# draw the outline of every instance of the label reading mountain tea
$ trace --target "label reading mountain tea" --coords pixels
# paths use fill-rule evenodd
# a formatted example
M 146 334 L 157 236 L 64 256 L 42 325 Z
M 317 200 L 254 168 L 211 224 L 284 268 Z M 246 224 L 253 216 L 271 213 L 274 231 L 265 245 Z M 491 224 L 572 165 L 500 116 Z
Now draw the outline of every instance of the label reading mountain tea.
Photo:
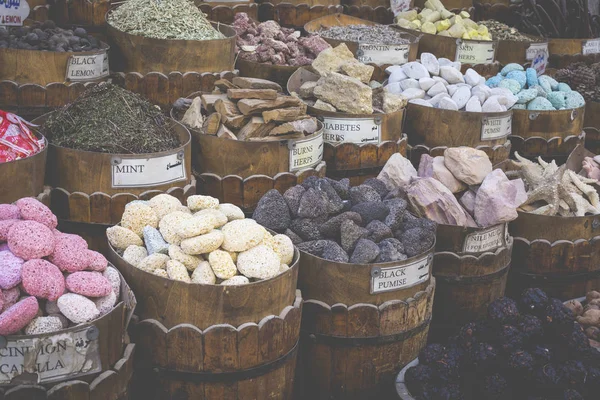
M 498 116 L 487 116 L 482 119 L 481 136 L 481 140 L 493 140 L 505 137 L 510 135 L 512 130 L 512 115 L 513 114 L 509 113 L 504 115 Z
M 108 53 L 101 53 L 103 54 L 91 55 L 74 55 L 70 56 L 67 65 L 66 80 L 74 82 L 79 81 L 88 81 L 98 79 L 109 75 L 109 70 Z
M 155 186 L 186 179 L 185 161 L 183 151 L 164 156 L 151 158 L 137 158 L 113 157 L 112 162 L 112 188 L 141 187 Z
M 600 53 L 600 39 L 592 39 L 583 42 L 582 51 L 582 55 L 596 54 Z
M 381 125 L 373 118 L 340 118 L 324 117 L 323 121 L 324 127 L 324 140 L 329 143 L 333 144 L 342 143 L 368 144 L 367 143 L 379 144 L 381 139 Z
M 307 139 L 293 141 L 289 141 L 288 145 L 290 153 L 289 158 L 289 169 L 291 173 L 302 169 L 313 167 L 321 162 L 323 155 L 323 134 L 315 134 L 314 136 Z
M 475 232 L 466 236 L 463 246 L 463 252 L 468 253 L 477 253 L 494 250 L 505 244 L 505 232 L 506 224 L 500 224 L 485 230 Z
M 94 326 L 88 326 L 76 330 L 40 338 L 30 338 L 26 336 L 5 337 L 6 345 L 0 349 L 0 384 L 8 384 L 15 378 L 24 374 L 36 374 L 31 377 L 32 382 L 20 382 L 24 383 L 46 383 L 61 380 L 71 379 L 78 376 L 101 372 L 101 363 L 99 351 L 98 329 Z M 89 330 L 95 330 L 95 334 L 88 334 Z
M 455 61 L 460 61 L 461 63 L 472 64 L 486 64 L 493 63 L 495 59 L 495 48 L 496 50 L 495 42 L 491 41 L 475 41 L 458 39 L 456 52 Z
M 538 75 L 544 74 L 548 63 L 549 54 L 548 45 L 547 41 L 543 43 L 533 43 L 527 48 L 526 53 L 526 60 L 531 62 L 531 68 L 535 69 Z
M 30 8 L 26 0 L 0 0 L 0 26 L 22 26 L 24 21 L 28 16 L 30 12 Z
M 359 43 L 357 52 L 356 54 L 359 61 L 366 64 L 370 63 L 378 65 L 390 64 L 395 65 L 400 65 L 408 62 L 409 49 L 409 45 L 405 44 L 395 45 L 385 45 L 373 44 Z
M 371 271 L 371 284 L 370 293 L 372 294 L 397 290 L 408 288 L 425 281 L 429 278 L 429 271 L 433 257 L 430 255 L 426 255 L 407 265 L 387 267 L 383 268 L 379 267 L 373 267 Z

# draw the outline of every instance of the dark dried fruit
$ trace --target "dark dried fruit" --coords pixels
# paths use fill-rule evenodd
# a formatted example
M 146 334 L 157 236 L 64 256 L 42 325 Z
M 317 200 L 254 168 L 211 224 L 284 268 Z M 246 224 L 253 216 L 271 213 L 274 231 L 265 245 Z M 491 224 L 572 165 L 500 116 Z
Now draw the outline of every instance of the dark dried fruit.
M 559 299 L 551 299 L 544 312 L 543 318 L 542 319 L 546 326 L 551 332 L 556 333 L 569 332 L 573 327 L 575 318 L 571 310 L 566 307 Z
M 427 365 L 419 364 L 419 365 L 408 368 L 405 373 L 405 380 L 407 387 L 411 394 L 419 396 L 423 391 L 425 385 L 434 381 L 435 373 L 431 367 Z
M 577 391 L 572 389 L 565 389 L 563 393 L 562 399 L 565 400 L 585 400 L 583 396 Z
M 561 370 L 557 365 L 549 363 L 538 367 L 534 370 L 535 382 L 540 385 L 550 388 L 558 386 L 561 379 Z
M 502 297 L 489 304 L 488 308 L 488 317 L 495 322 L 502 324 L 510 324 L 518 321 L 518 317 L 520 316 L 517 304 L 514 300 L 506 297 Z
M 499 329 L 497 333 L 497 337 L 496 341 L 498 348 L 507 353 L 519 349 L 523 347 L 525 335 L 517 328 L 511 325 L 502 325 Z
M 498 363 L 499 359 L 497 350 L 491 344 L 485 343 L 478 343 L 473 345 L 469 352 L 469 358 L 476 371 L 483 371 L 492 369 L 496 367 Z
M 519 304 L 523 313 L 533 314 L 538 316 L 543 314 L 549 302 L 549 299 L 545 292 L 538 288 L 530 288 L 523 291 L 519 300 Z
M 531 340 L 538 339 L 542 337 L 544 332 L 542 323 L 540 319 L 534 316 L 530 315 L 522 315 L 519 321 L 515 326 L 523 333 L 525 340 Z
M 443 345 L 439 344 L 430 344 L 421 350 L 418 357 L 420 364 L 429 365 L 437 361 L 441 360 L 444 356 L 446 349 Z
M 488 400 L 498 400 L 504 397 L 508 389 L 508 383 L 506 379 L 499 373 L 495 373 L 484 377 L 480 384 L 479 389 L 480 398 Z
M 585 383 L 587 376 L 588 372 L 584 365 L 581 361 L 572 360 L 568 360 L 562 367 L 561 374 L 562 378 L 566 385 L 576 388 L 582 388 Z
M 534 358 L 531 354 L 526 351 L 522 350 L 518 350 L 510 354 L 508 358 L 508 364 L 509 371 L 517 377 L 521 378 L 525 377 L 529 377 L 532 373 L 535 366 L 535 362 Z

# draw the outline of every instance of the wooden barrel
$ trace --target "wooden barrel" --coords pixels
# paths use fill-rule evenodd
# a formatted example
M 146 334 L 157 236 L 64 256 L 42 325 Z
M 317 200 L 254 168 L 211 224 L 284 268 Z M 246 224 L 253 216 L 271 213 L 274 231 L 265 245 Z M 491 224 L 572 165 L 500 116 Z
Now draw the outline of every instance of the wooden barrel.
M 283 2 L 276 4 L 269 2 L 261 2 L 258 7 L 258 21 L 263 22 L 273 20 L 280 24 L 281 26 L 301 30 L 305 24 L 314 19 L 327 15 L 344 12 L 342 5 L 310 5 L 305 2 L 302 4 L 292 4 L 288 2 Z
M 352 6 L 360 7 L 365 6 L 373 8 L 382 7 L 386 8 L 390 8 L 390 1 L 386 0 L 342 0 L 341 5 L 353 7 Z M 407 5 L 407 9 L 413 8 L 414 0 L 410 0 Z
M 584 122 L 585 140 L 585 148 L 595 154 L 600 154 L 600 102 L 592 101 L 587 101 L 586 105 Z
M 488 305 L 498 298 L 504 296 L 511 259 L 513 240 L 509 235 L 507 224 L 500 224 L 487 228 L 474 228 L 449 225 L 438 225 L 436 239 L 433 274 L 436 279 L 436 300 L 434 304 L 429 342 L 446 342 L 451 335 L 465 323 L 485 317 Z
M 342 0 L 267 0 L 269 1 L 262 0 L 258 0 L 258 2 L 263 3 L 270 3 L 275 5 L 285 3 L 296 5 L 306 4 L 310 6 L 339 6 L 341 1 Z
M 12 203 L 21 198 L 26 197 L 36 197 L 43 192 L 44 180 L 46 169 L 46 162 L 48 151 L 48 141 L 44 138 L 45 147 L 38 153 L 29 157 L 10 162 L 0 163 L 0 204 L 7 203 Z
M 343 9 L 344 14 L 381 24 L 389 25 L 394 23 L 394 15 L 388 4 L 384 6 L 356 5 L 352 5 L 344 4 Z
M 409 103 L 407 107 L 404 130 L 408 136 L 411 147 L 410 154 L 411 160 L 414 165 L 418 166 L 422 154 L 429 154 L 434 157 L 442 155 L 446 148 L 451 147 L 464 146 L 473 147 L 483 151 L 489 156 L 493 166 L 509 158 L 511 141 L 507 140 L 511 126 L 512 111 L 493 113 L 480 113 L 437 109 Z
M 136 362 L 137 385 L 134 390 L 139 399 L 160 400 L 199 399 L 215 400 L 228 399 L 290 399 L 293 386 L 302 307 L 301 293 L 296 290 L 299 255 L 297 251 L 290 269 L 274 278 L 237 286 L 190 284 L 159 277 L 136 268 L 123 260 L 111 247 L 108 256 L 132 285 L 139 301 L 136 313 L 141 321 L 132 329 L 132 336 L 138 347 Z
M 530 287 L 539 287 L 550 296 L 565 300 L 577 297 L 582 294 L 600 287 L 600 215 L 577 217 L 543 216 L 519 211 L 519 217 L 509 225 L 510 234 L 514 236 L 513 262 L 509 277 L 507 292 L 513 296 L 520 294 L 523 289 Z
M 510 138 L 512 145 L 512 154 L 516 151 L 522 156 L 529 158 L 545 157 L 549 160 L 556 159 L 557 163 L 564 163 L 569 155 L 577 145 L 583 144 L 585 136 L 583 130 L 584 126 L 585 106 L 576 109 L 547 111 L 513 110 L 512 132 Z
M 30 348 L 31 352 L 12 351 L 9 357 L 3 355 L 3 370 L 9 369 L 14 375 L 3 373 L 0 379 L 0 397 L 9 400 L 32 399 L 55 399 L 68 400 L 91 399 L 104 399 L 129 400 L 128 387 L 133 371 L 133 356 L 135 345 L 129 343 L 126 330 L 136 305 L 136 299 L 125 280 L 121 279 L 121 300 L 110 312 L 94 320 L 52 333 L 35 335 L 13 335 L 1 337 L 2 346 L 5 350 Z M 37 368 L 37 373 L 23 372 L 23 367 L 30 369 Z
M 454 10 L 456 9 L 460 10 L 469 8 L 473 6 L 473 0 L 441 0 L 442 4 L 444 5 L 446 9 L 450 10 Z M 423 9 L 425 4 L 426 0 L 414 0 L 414 6 Z
M 285 87 L 289 79 L 294 72 L 300 68 L 299 66 L 275 65 L 264 63 L 258 63 L 242 59 L 238 57 L 235 66 L 238 71 L 240 76 L 245 77 L 249 77 L 263 79 L 278 83 L 280 86 Z
M 95 28 L 101 32 L 105 30 L 105 16 L 111 7 L 111 0 L 54 0 L 50 9 L 50 18 L 60 26 L 82 26 L 91 30 Z
M 540 40 L 535 42 L 518 41 L 510 40 L 498 40 L 498 44 L 496 52 L 496 60 L 503 65 L 506 65 L 510 63 L 517 63 L 527 68 L 531 66 L 532 61 L 539 52 L 545 52 L 549 55 L 548 46 L 548 41 L 535 38 Z
M 362 62 L 375 68 L 371 79 L 382 83 L 387 77 L 385 70 L 389 65 L 399 65 L 407 62 L 416 60 L 419 44 L 419 36 L 400 31 L 403 37 L 409 41 L 409 44 L 387 45 L 381 45 L 378 43 L 362 43 L 332 39 L 323 37 L 333 48 L 344 42 L 350 51 Z M 335 26 L 364 25 L 371 26 L 377 25 L 377 23 L 343 14 L 333 14 L 316 19 L 309 22 L 304 26 L 304 30 L 309 33 L 315 33 L 323 28 L 327 28 Z
M 431 316 L 435 286 L 435 278 L 430 278 L 433 253 L 433 247 L 425 253 L 403 261 L 367 264 L 350 264 L 333 262 L 302 252 L 299 280 L 299 286 L 305 299 L 302 320 L 301 350 L 299 364 L 299 376 L 304 380 L 297 385 L 297 399 L 391 399 L 396 372 L 413 359 L 426 344 Z M 393 278 L 401 273 L 403 277 Z
M 551 38 L 549 40 L 549 61 L 550 67 L 558 69 L 567 67 L 571 64 L 577 62 L 596 62 L 600 61 L 600 38 L 596 39 L 581 39 L 577 38 L 567 39 L 559 39 Z
M 234 23 L 235 14 L 245 12 L 251 19 L 258 20 L 258 4 L 254 0 L 244 1 L 234 1 L 230 2 L 222 1 L 202 1 L 194 0 L 195 3 L 201 11 L 206 14 L 208 20 L 231 25 Z
M 358 185 L 368 178 L 377 176 L 389 158 L 397 152 L 405 156 L 407 152 L 407 137 L 402 132 L 402 125 L 405 113 L 403 109 L 392 113 L 382 114 L 355 114 L 336 112 L 328 112 L 309 106 L 307 112 L 323 121 L 324 149 L 323 159 L 327 164 L 327 176 L 336 179 L 349 178 L 352 185 Z M 299 88 L 304 82 L 318 80 L 318 76 L 304 68 L 299 68 L 290 78 L 287 85 L 288 93 L 297 92 Z M 338 128 L 340 125 L 358 127 L 358 129 L 351 134 Z

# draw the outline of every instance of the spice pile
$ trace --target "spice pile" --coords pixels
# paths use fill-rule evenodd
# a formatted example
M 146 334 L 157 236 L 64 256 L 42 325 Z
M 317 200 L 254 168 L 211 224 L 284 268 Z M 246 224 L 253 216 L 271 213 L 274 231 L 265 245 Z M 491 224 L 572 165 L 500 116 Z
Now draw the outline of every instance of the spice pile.
M 162 1 L 150 0 L 129 0 L 108 14 L 107 19 L 109 24 L 120 31 L 135 35 L 158 39 L 179 40 L 204 40 L 225 39 L 224 35 L 213 27 L 207 19 L 205 14 L 200 11 L 193 1 L 187 0 L 166 0 Z
M 600 102 L 600 87 L 598 83 L 600 83 L 600 63 L 595 63 L 590 65 L 583 63 L 574 63 L 563 69 L 558 70 L 555 75 L 556 80 L 567 84 L 582 95 L 586 101 L 593 101 Z
M 73 30 L 67 29 L 63 29 L 56 27 L 53 21 L 49 20 L 43 23 L 39 23 L 32 26 L 8 27 L 0 26 L 0 48 L 10 48 L 28 50 L 43 50 L 57 52 L 76 52 L 96 50 L 100 48 L 100 42 L 95 38 L 87 33 L 84 28 L 80 27 Z
M 395 197 L 396 193 L 389 190 L 384 181 L 372 177 L 359 186 L 351 187 L 347 178 L 337 181 L 327 178 L 310 177 L 301 184 L 288 189 L 282 196 L 275 188 L 266 193 L 259 202 L 253 216 L 258 223 L 277 232 L 284 232 L 300 250 L 331 261 L 347 263 L 365 264 L 373 262 L 383 262 L 398 261 L 421 254 L 432 246 L 435 238 L 436 224 L 428 220 L 417 218 L 406 211 L 407 205 L 406 201 Z
M 576 91 L 572 90 L 570 86 L 565 83 L 560 83 L 550 76 L 544 75 L 538 76 L 536 70 L 532 68 L 525 69 L 520 64 L 510 63 L 504 67 L 498 75 L 490 78 L 486 81 L 486 85 L 493 90 L 502 90 L 506 93 L 505 97 L 511 101 L 505 105 L 510 109 L 545 110 L 543 111 L 571 109 L 581 107 L 585 105 L 585 100 L 581 94 Z
M 470 227 L 487 227 L 517 219 L 517 209 L 527 198 L 523 182 L 519 179 L 510 181 L 500 169 L 492 170 L 492 165 L 486 153 L 469 147 L 446 148 L 444 156 L 432 157 L 426 154 L 422 155 L 417 173 L 410 161 L 398 154 L 390 158 L 380 174 L 380 178 L 385 180 L 388 186 L 397 190 L 407 199 L 411 209 L 416 215 L 427 218 L 437 223 Z
M 314 78 L 303 83 L 298 89 L 297 95 L 309 105 L 317 109 L 332 112 L 338 111 L 354 114 L 389 113 L 399 111 L 405 107 L 407 99 L 403 97 L 382 89 L 378 82 L 372 82 L 371 78 L 374 70 L 373 66 L 364 64 L 354 58 L 354 56 L 344 42 L 336 47 L 323 50 L 312 63 L 312 68 L 317 74 Z
M 487 28 L 490 35 L 492 37 L 496 40 L 516 41 L 529 42 L 538 42 L 543 40 L 542 38 L 526 35 L 522 33 L 517 29 L 495 20 L 486 20 L 479 23 Z
M 422 53 L 420 61 L 409 62 L 401 66 L 393 66 L 386 69 L 390 75 L 385 89 L 392 93 L 400 95 L 408 99 L 410 103 L 416 104 L 427 107 L 432 107 L 449 110 L 475 112 L 498 112 L 507 111 L 512 102 L 505 98 L 505 90 L 491 90 L 484 85 L 485 79 L 470 67 L 463 76 L 461 72 L 461 63 L 451 61 L 445 58 L 436 58 L 432 53 Z
M 31 124 L 14 114 L 0 110 L 0 163 L 9 162 L 32 156 L 43 150 L 45 146 L 45 141 L 36 137 L 29 128 Z
M 102 83 L 88 89 L 71 103 L 49 115 L 41 129 L 51 143 L 58 146 L 87 151 L 122 154 L 138 154 L 158 152 L 173 149 L 180 145 L 178 138 L 169 129 L 169 119 L 155 106 L 139 95 L 109 83 Z
M 383 25 L 348 25 L 346 26 L 335 26 L 327 28 L 322 28 L 316 33 L 322 37 L 343 41 L 363 43 L 389 45 L 407 44 L 411 42 L 404 36 L 402 32 L 389 26 Z
M 591 291 L 587 293 L 584 303 L 583 304 L 577 300 L 572 300 L 565 303 L 565 305 L 576 315 L 576 320 L 585 330 L 584 332 L 589 339 L 592 346 L 600 350 L 600 293 L 597 291 Z
M 574 314 L 560 300 L 549 298 L 542 290 L 533 288 L 524 291 L 517 302 L 509 298 L 500 298 L 488 305 L 488 319 L 466 324 L 461 328 L 456 336 L 451 337 L 448 345 L 430 344 L 419 353 L 419 365 L 409 368 L 405 375 L 405 382 L 412 396 L 418 400 L 441 399 L 512 399 L 516 400 L 545 399 L 596 400 L 600 389 L 600 352 L 591 346 L 580 324 L 576 322 Z
M 470 19 L 470 15 L 467 11 L 462 11 L 458 14 L 454 14 L 446 9 L 440 0 L 427 0 L 424 8 L 419 14 L 415 9 L 397 14 L 395 18 L 395 23 L 402 28 L 420 31 L 424 33 L 461 39 L 484 40 L 488 41 L 492 40 L 492 36 L 490 35 L 486 26 L 482 24 L 478 24 Z
M 95 319 L 111 311 L 119 299 L 121 282 L 119 272 L 109 265 L 103 254 L 89 250 L 86 241 L 78 235 L 64 234 L 56 229 L 57 219 L 48 208 L 34 198 L 22 198 L 14 204 L 0 204 L 0 335 L 26 334 L 33 335 L 53 332 Z
M 320 52 L 331 47 L 327 42 L 317 35 L 311 35 L 302 38 L 300 32 L 290 28 L 283 28 L 276 22 L 271 20 L 258 24 L 249 18 L 246 13 L 236 13 L 233 26 L 238 36 L 236 42 L 236 52 L 239 58 L 247 61 L 277 65 L 298 66 L 309 65 Z
M 128 263 L 146 272 L 166 278 L 187 283 L 233 285 L 247 284 L 253 281 L 270 279 L 286 271 L 293 260 L 294 248 L 290 239 L 284 235 L 272 235 L 264 228 L 251 219 L 246 219 L 241 209 L 232 204 L 219 204 L 218 199 L 208 196 L 195 195 L 187 198 L 187 208 L 175 197 L 165 194 L 161 194 L 148 201 L 135 201 L 126 205 L 120 225 L 109 228 L 107 234 L 109 242 Z

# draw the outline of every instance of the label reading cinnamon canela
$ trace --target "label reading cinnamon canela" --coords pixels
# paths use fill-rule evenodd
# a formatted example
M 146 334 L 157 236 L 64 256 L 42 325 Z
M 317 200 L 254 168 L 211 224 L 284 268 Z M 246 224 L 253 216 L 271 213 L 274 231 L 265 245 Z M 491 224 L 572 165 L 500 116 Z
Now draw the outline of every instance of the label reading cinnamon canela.
M 493 63 L 495 59 L 496 46 L 494 41 L 475 41 L 458 39 L 455 60 L 467 64 L 486 64 Z
M 330 144 L 347 143 L 366 144 L 371 143 L 376 144 L 380 143 L 381 133 L 381 125 L 373 118 L 340 118 L 324 117 L 323 121 L 324 127 L 324 140 Z
M 69 57 L 67 64 L 66 80 L 75 82 L 78 81 L 88 81 L 98 79 L 109 75 L 109 65 L 107 53 L 100 53 L 102 54 L 90 55 L 73 55 Z
M 485 230 L 472 233 L 466 236 L 463 246 L 463 252 L 468 253 L 477 253 L 495 250 L 499 247 L 505 245 L 505 234 L 506 224 L 500 224 Z
M 511 135 L 512 129 L 512 113 L 499 116 L 487 116 L 482 119 L 481 136 L 481 140 L 492 140 L 499 139 Z
M 425 281 L 429 278 L 429 272 L 431 265 L 432 255 L 426 255 L 411 263 L 400 266 L 384 267 L 386 268 L 377 267 L 373 267 L 371 271 L 371 282 L 370 293 L 372 294 L 397 290 L 409 288 Z
M 401 65 L 408 62 L 409 49 L 409 45 L 405 44 L 393 45 L 385 45 L 375 44 L 359 43 L 356 55 L 358 60 L 363 63 L 367 64 L 386 65 L 384 64 Z
M 323 135 L 320 133 L 306 139 L 293 141 L 289 141 L 288 145 L 289 149 L 289 169 L 291 173 L 302 169 L 313 167 L 320 163 L 323 157 Z
M 141 187 L 156 186 L 177 181 L 186 179 L 185 161 L 183 151 L 179 151 L 172 154 L 151 158 L 122 158 L 116 156 L 112 158 L 112 188 L 124 187 Z

